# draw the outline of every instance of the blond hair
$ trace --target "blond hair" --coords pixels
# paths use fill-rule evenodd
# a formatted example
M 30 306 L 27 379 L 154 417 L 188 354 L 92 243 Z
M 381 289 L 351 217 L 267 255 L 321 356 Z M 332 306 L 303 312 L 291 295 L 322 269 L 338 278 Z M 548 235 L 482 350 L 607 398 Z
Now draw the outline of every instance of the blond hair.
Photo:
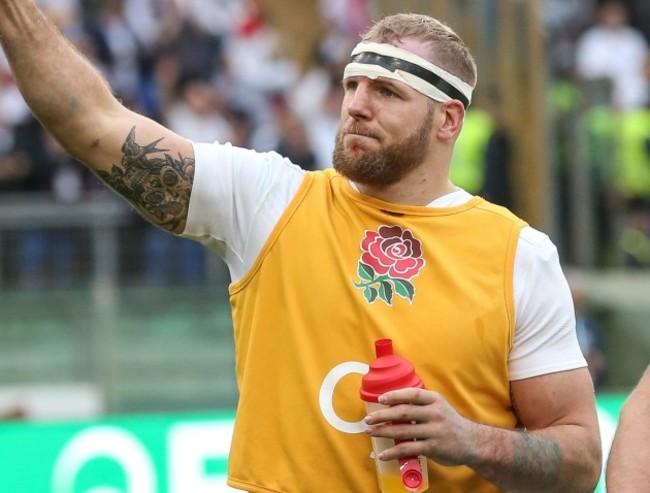
M 392 43 L 409 38 L 420 40 L 430 46 L 430 54 L 427 60 L 439 66 L 472 86 L 476 86 L 477 76 L 477 69 L 475 61 L 468 48 L 460 37 L 449 27 L 435 18 L 423 14 L 405 13 L 386 16 L 377 22 L 366 31 L 362 36 L 363 41 L 369 42 Z

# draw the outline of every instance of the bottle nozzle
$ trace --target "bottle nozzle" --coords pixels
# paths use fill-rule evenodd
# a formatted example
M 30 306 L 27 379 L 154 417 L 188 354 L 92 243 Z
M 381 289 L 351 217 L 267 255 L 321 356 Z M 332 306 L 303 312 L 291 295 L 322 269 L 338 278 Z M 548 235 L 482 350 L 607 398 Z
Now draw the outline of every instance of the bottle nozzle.
M 399 461 L 400 465 L 400 472 L 403 484 L 408 490 L 415 491 L 419 490 L 423 483 L 423 476 L 419 459 L 417 457 L 403 458 Z
M 380 357 L 393 355 L 392 339 L 380 339 L 375 341 L 375 345 L 376 355 L 378 358 Z

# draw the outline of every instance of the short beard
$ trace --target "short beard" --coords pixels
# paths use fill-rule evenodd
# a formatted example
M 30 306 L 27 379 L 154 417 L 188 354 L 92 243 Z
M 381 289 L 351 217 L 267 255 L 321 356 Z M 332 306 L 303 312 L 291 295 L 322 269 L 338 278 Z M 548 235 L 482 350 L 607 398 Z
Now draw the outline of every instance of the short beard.
M 376 187 L 384 187 L 392 185 L 398 182 L 425 161 L 430 141 L 430 133 L 433 123 L 433 114 L 434 106 L 432 103 L 424 120 L 411 134 L 402 141 L 390 144 L 375 152 L 364 152 L 358 155 L 345 150 L 343 140 L 346 133 L 369 135 L 363 126 L 353 125 L 344 131 L 341 127 L 337 133 L 333 155 L 333 166 L 335 170 L 352 181 L 359 184 Z

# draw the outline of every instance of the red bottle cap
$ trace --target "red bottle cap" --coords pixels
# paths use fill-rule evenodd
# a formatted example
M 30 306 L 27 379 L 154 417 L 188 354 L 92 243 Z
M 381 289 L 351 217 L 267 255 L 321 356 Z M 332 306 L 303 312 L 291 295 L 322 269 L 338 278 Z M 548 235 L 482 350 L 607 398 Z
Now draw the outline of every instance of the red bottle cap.
M 362 383 L 360 391 L 361 399 L 368 402 L 378 402 L 378 398 L 385 393 L 392 390 L 415 387 L 420 388 L 424 388 L 424 384 L 420 378 L 415 372 L 413 365 L 407 360 L 398 356 L 393 354 L 392 339 L 380 339 L 375 342 L 375 346 L 377 359 L 370 364 L 370 369 L 368 373 L 362 377 Z

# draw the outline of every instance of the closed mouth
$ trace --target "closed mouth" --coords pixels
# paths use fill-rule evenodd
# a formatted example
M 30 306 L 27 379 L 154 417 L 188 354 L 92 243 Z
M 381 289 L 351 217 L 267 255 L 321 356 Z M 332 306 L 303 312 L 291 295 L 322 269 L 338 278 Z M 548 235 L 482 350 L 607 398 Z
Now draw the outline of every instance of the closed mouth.
M 345 134 L 348 136 L 353 136 L 369 138 L 377 140 L 380 140 L 376 136 L 366 131 L 350 131 Z

